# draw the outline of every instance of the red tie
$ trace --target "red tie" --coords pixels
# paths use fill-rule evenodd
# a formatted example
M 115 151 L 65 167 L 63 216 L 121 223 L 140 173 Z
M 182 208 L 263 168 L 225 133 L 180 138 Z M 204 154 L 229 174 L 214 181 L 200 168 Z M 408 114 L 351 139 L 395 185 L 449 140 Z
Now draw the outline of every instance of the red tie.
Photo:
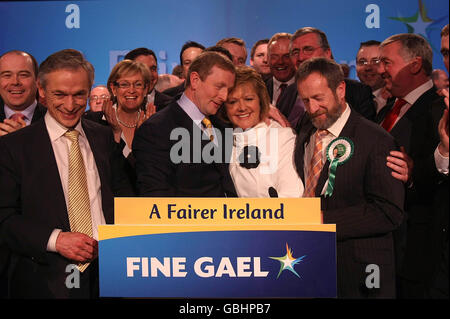
M 277 106 L 283 93 L 287 86 L 288 85 L 284 83 L 282 84 L 281 84 L 279 88 L 280 92 L 276 102 Z
M 12 115 L 11 115 L 9 119 L 11 119 L 17 122 L 19 122 L 19 119 L 25 120 L 26 116 L 23 114 L 19 112 L 20 113 L 15 113 Z
M 393 107 L 387 114 L 382 124 L 382 127 L 386 129 L 389 133 L 392 128 L 393 127 L 396 120 L 397 119 L 401 109 L 407 102 L 405 100 L 398 98 L 400 99 L 397 99 Z

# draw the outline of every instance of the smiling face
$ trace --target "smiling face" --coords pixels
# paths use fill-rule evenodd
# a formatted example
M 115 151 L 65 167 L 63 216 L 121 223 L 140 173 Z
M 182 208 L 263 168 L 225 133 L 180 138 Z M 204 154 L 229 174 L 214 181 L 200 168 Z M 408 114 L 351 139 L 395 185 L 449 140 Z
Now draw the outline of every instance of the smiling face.
M 379 69 L 379 72 L 384 79 L 386 89 L 395 97 L 403 97 L 407 95 L 411 89 L 411 81 L 412 79 L 410 70 L 410 59 L 405 59 L 403 56 L 401 50 L 402 48 L 400 40 L 386 45 L 380 48 L 380 57 L 381 61 Z
M 242 83 L 244 84 L 237 85 L 229 95 L 225 104 L 227 117 L 234 126 L 232 127 L 246 129 L 256 126 L 261 120 L 261 109 L 259 97 L 254 87 L 251 83 Z
M 187 93 L 191 99 L 198 108 L 205 116 L 214 115 L 226 100 L 230 89 L 234 86 L 235 74 L 230 71 L 222 69 L 217 66 L 213 66 L 210 72 L 203 81 L 197 72 L 190 72 L 190 86 L 187 90 Z
M 290 58 L 289 51 L 289 46 L 290 40 L 287 38 L 280 38 L 274 42 L 270 43 L 269 54 L 269 64 L 272 74 L 277 80 L 281 82 L 285 82 L 289 80 L 293 77 L 295 73 L 295 69 Z
M 364 46 L 358 51 L 357 55 L 356 72 L 358 77 L 364 84 L 369 85 L 372 89 L 374 91 L 384 86 L 384 81 L 378 71 L 379 67 L 379 50 L 378 46 Z M 365 61 L 367 64 L 363 65 Z
M 302 81 L 298 82 L 297 85 L 298 91 L 304 103 L 306 111 L 309 115 L 314 126 L 319 129 L 328 129 L 338 119 L 345 109 L 345 82 L 341 82 L 334 93 L 329 87 L 327 79 L 319 73 L 312 73 Z
M 111 83 L 111 89 L 113 93 L 117 99 L 117 104 L 119 108 L 126 112 L 134 112 L 138 110 L 141 105 L 142 105 L 147 92 L 147 88 L 144 83 L 145 83 L 143 77 L 140 73 L 136 73 L 132 74 L 126 74 L 119 77 L 115 82 L 116 83 Z
M 36 97 L 37 86 L 36 85 L 36 76 L 34 72 L 32 60 L 28 55 L 21 53 L 10 53 L 3 56 L 0 60 L 0 94 L 5 104 L 14 110 L 19 111 L 23 110 L 32 104 Z
M 86 70 L 79 68 L 74 70 L 62 69 L 51 72 L 46 75 L 46 87 L 39 86 L 39 94 L 46 99 L 48 112 L 58 123 L 67 128 L 72 128 L 76 126 L 85 110 L 89 94 L 90 84 L 89 76 Z

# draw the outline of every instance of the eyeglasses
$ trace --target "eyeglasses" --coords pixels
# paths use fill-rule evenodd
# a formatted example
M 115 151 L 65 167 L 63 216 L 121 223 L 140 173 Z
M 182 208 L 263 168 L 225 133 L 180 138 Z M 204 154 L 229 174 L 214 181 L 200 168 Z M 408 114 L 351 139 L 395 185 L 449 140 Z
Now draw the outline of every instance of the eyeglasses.
M 322 48 L 320 47 L 305 46 L 305 47 L 298 49 L 300 48 L 296 48 L 291 51 L 291 56 L 297 57 L 300 53 L 300 52 L 304 55 L 309 56 L 313 54 L 317 49 Z
M 99 96 L 95 95 L 89 97 L 89 100 L 93 102 L 96 102 L 98 100 L 106 100 L 110 98 L 109 95 L 104 94 L 104 95 Z
M 145 85 L 144 83 L 139 81 L 132 84 L 128 82 L 124 81 L 126 82 L 117 82 L 113 83 L 116 84 L 114 85 L 122 89 L 127 89 L 131 87 L 132 86 L 136 89 L 144 89 Z
M 376 65 L 375 66 L 381 63 L 381 60 L 377 58 L 374 58 L 369 61 L 362 59 L 357 61 L 356 64 L 359 66 Z

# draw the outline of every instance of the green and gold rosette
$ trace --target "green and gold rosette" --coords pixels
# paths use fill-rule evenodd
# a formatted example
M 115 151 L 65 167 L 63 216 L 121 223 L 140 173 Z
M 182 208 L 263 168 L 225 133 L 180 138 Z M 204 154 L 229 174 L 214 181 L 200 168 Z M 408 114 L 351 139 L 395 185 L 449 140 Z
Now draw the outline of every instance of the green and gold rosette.
M 352 156 L 354 151 L 354 145 L 352 141 L 348 138 L 344 137 L 339 137 L 330 142 L 326 150 L 327 158 L 330 163 L 329 172 L 328 183 L 327 188 L 325 193 L 325 197 L 331 196 L 333 193 L 335 183 L 336 173 L 338 166 L 343 164 L 349 160 Z

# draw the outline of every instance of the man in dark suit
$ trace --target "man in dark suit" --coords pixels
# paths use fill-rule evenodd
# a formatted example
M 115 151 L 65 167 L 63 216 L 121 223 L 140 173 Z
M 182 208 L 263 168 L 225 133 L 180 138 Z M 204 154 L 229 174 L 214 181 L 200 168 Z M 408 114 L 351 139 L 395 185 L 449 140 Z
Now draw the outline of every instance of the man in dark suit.
M 396 235 L 399 246 L 400 265 L 399 276 L 399 298 L 424 298 L 431 275 L 429 264 L 435 262 L 439 263 L 440 259 L 426 259 L 426 255 L 438 246 L 430 240 L 430 234 L 436 231 L 433 221 L 441 210 L 435 207 L 438 194 L 444 194 L 441 189 L 446 187 L 447 197 L 442 199 L 448 201 L 448 178 L 437 172 L 436 167 L 430 168 L 431 158 L 442 157 L 437 148 L 440 142 L 440 137 L 438 133 L 438 123 L 445 107 L 442 99 L 438 95 L 430 77 L 432 72 L 432 49 L 428 43 L 423 37 L 413 34 L 396 34 L 381 42 L 380 49 L 381 65 L 379 70 L 386 82 L 386 87 L 396 99 L 394 103 L 386 106 L 379 114 L 379 123 L 391 134 L 405 150 L 398 156 L 405 158 L 410 163 L 411 177 L 408 182 L 406 202 L 407 224 L 402 228 L 402 232 Z M 444 232 L 443 237 L 448 237 L 445 232 L 448 225 L 448 206 L 443 214 L 447 216 L 447 227 L 443 218 L 441 228 L 438 233 Z M 425 178 L 423 172 L 432 172 Z M 447 172 L 448 170 L 448 153 L 447 155 Z M 446 241 L 442 240 L 439 245 Z M 438 254 L 437 258 L 442 257 Z
M 0 58 L 0 136 L 4 136 L 39 120 L 45 115 L 46 108 L 36 101 L 37 88 L 36 83 L 38 68 L 37 62 L 31 54 L 21 51 L 14 50 L 3 54 Z M 10 253 L 0 237 L 0 298 L 6 296 L 7 292 L 7 278 L 6 270 Z
M 318 29 L 310 27 L 305 27 L 296 31 L 291 38 L 290 47 L 290 53 L 294 66 L 298 69 L 302 63 L 313 57 L 321 57 L 334 59 L 325 33 Z M 345 79 L 346 85 L 346 94 L 345 99 L 352 109 L 359 113 L 364 117 L 370 120 L 374 120 L 376 107 L 373 98 L 372 92 L 370 87 L 354 80 L 349 79 Z M 289 114 L 288 118 L 293 126 L 300 123 L 301 118 L 304 113 L 304 107 L 298 97 L 296 85 L 289 85 L 279 103 L 279 108 L 285 114 Z
M 270 72 L 272 76 L 266 79 L 265 82 L 272 105 L 277 107 L 284 116 L 288 119 L 289 113 L 279 107 L 279 103 L 281 99 L 282 95 L 284 95 L 288 86 L 294 83 L 295 79 L 295 68 L 289 56 L 289 45 L 292 35 L 288 33 L 275 33 L 268 42 L 267 52 L 268 56 L 268 63 L 270 68 Z
M 14 50 L 3 54 L 0 58 L 0 95 L 3 101 L 0 107 L 0 136 L 10 133 L 28 125 L 40 119 L 45 115 L 46 109 L 44 106 L 36 101 L 37 88 L 36 83 L 38 68 L 37 62 L 31 54 L 21 51 Z
M 191 64 L 186 81 L 186 89 L 181 98 L 153 116 L 139 127 L 134 137 L 132 150 L 136 160 L 137 188 L 140 196 L 212 197 L 235 196 L 235 190 L 226 164 L 222 155 L 218 158 L 211 158 L 211 152 L 216 154 L 225 154 L 220 123 L 213 118 L 219 108 L 227 98 L 228 90 L 234 85 L 235 73 L 234 64 L 221 54 L 214 52 L 204 52 Z M 213 128 L 207 122 L 208 118 L 212 122 Z
M 303 63 L 297 71 L 296 80 L 299 93 L 305 105 L 307 114 L 303 119 L 301 129 L 297 137 L 295 153 L 295 162 L 298 174 L 305 182 L 305 197 L 320 197 L 324 223 L 337 224 L 337 275 L 338 297 L 347 298 L 395 298 L 395 290 L 394 251 L 392 233 L 402 221 L 404 192 L 403 184 L 391 176 L 391 171 L 386 165 L 386 157 L 396 146 L 392 137 L 375 124 L 365 119 L 352 109 L 345 100 L 346 83 L 340 66 L 332 60 L 325 58 L 314 58 Z M 376 268 L 374 275 L 377 279 L 373 283 L 369 265 Z
M 124 59 L 134 60 L 143 63 L 148 66 L 152 79 L 148 92 L 147 98 L 147 102 L 153 103 L 156 107 L 156 111 L 160 110 L 172 102 L 173 98 L 170 96 L 156 90 L 155 87 L 158 81 L 158 67 L 156 54 L 152 50 L 145 48 L 138 48 L 133 50 L 132 50 L 125 55 Z
M 131 186 L 123 170 L 126 163 L 114 139 L 110 129 L 90 121 L 80 120 L 84 112 L 93 80 L 94 67 L 76 50 L 63 50 L 50 55 L 40 66 L 38 80 L 39 93 L 46 99 L 48 111 L 44 118 L 32 125 L 0 138 L 0 193 L 0 233 L 12 253 L 8 271 L 10 298 L 90 298 L 98 296 L 97 225 L 113 222 L 113 196 L 131 196 Z M 79 277 L 79 281 L 68 278 L 71 274 Z

